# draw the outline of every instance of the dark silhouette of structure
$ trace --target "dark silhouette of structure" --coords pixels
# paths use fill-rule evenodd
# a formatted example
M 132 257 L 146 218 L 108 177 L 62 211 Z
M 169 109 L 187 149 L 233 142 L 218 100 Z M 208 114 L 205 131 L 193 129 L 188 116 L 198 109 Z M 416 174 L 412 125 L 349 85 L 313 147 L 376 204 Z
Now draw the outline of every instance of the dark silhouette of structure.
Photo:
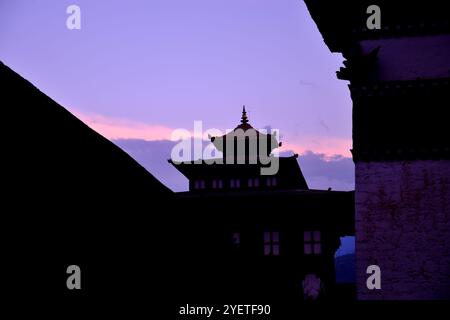
M 282 145 L 272 133 L 265 134 L 255 129 L 249 124 L 244 105 L 242 114 L 241 123 L 232 131 L 220 137 L 210 137 L 211 141 L 216 149 L 222 153 L 222 158 L 218 159 L 198 160 L 176 163 L 172 159 L 168 160 L 189 180 L 189 191 L 194 192 L 241 190 L 281 190 L 286 189 L 308 190 L 307 184 L 297 161 L 298 154 L 288 157 L 274 157 L 272 151 Z M 276 160 L 274 174 L 262 175 L 262 168 L 268 169 L 271 165 L 272 160 Z
M 159 207 L 166 204 L 174 194 L 122 150 L 87 126 L 5 65 L 0 62 L 0 103 L 2 111 L 2 215 L 6 232 L 2 262 L 2 266 L 6 268 L 3 288 L 9 297 L 26 297 L 51 299 L 76 296 L 92 298 L 120 299 L 126 294 L 140 296 L 140 286 L 158 287 L 156 279 L 141 277 L 147 273 L 158 274 L 162 269 L 164 251 L 159 246 L 152 249 L 152 260 L 146 253 L 157 234 L 148 230 L 157 224 L 165 226 Z M 82 271 L 82 291 L 70 291 L 66 289 L 67 267 L 73 264 L 79 265 Z
M 190 301 L 217 303 L 240 303 L 251 300 L 257 304 L 279 302 L 286 306 L 277 310 L 298 311 L 296 306 L 303 300 L 302 281 L 305 274 L 315 274 L 324 282 L 322 297 L 331 296 L 335 289 L 333 256 L 341 235 L 353 234 L 353 192 L 309 190 L 294 157 L 281 161 L 277 182 L 265 187 L 244 190 L 217 192 L 212 190 L 174 194 L 118 147 L 92 130 L 58 104 L 3 64 L 0 64 L 0 81 L 4 139 L 2 172 L 4 216 L 8 232 L 3 254 L 3 266 L 7 269 L 2 287 L 10 298 L 56 301 L 60 306 L 73 307 L 124 305 L 132 304 L 156 312 L 173 313 L 178 306 Z M 67 290 L 67 267 L 73 263 L 81 267 L 81 290 Z M 292 167 L 294 183 L 284 183 L 284 174 L 288 174 Z
M 247 131 L 253 129 L 249 122 L 244 108 L 241 123 L 233 131 L 221 137 L 212 137 L 211 142 L 223 152 L 222 163 L 199 161 L 184 162 L 176 164 L 169 160 L 175 167 L 189 179 L 190 191 L 177 194 L 184 204 L 185 209 L 199 217 L 198 224 L 207 229 L 200 232 L 194 243 L 208 243 L 211 254 L 197 259 L 205 259 L 205 266 L 209 270 L 211 257 L 215 256 L 225 268 L 223 274 L 212 276 L 214 281 L 207 285 L 224 288 L 225 296 L 232 292 L 233 298 L 245 299 L 249 297 L 268 300 L 281 299 L 294 300 L 296 304 L 308 298 L 304 291 L 303 284 L 304 278 L 313 276 L 320 281 L 320 299 L 334 298 L 340 293 L 335 283 L 334 255 L 340 244 L 340 237 L 354 234 L 353 192 L 345 192 L 309 189 L 297 161 L 297 156 L 276 158 L 271 152 L 280 145 L 275 137 L 255 131 L 251 137 Z M 274 175 L 261 175 L 261 158 L 270 158 L 278 161 L 279 169 Z M 260 139 L 274 140 L 262 155 L 251 148 L 252 139 L 256 140 L 253 145 L 259 145 Z M 223 147 L 227 143 L 217 143 L 230 139 L 235 142 L 230 152 L 226 152 Z M 183 249 L 186 255 L 190 253 L 197 245 Z M 203 290 L 209 294 L 215 291 L 212 286 Z M 243 142 L 240 153 L 237 146 L 239 139 Z M 201 275 L 208 274 L 208 270 L 202 269 Z M 226 158 L 234 160 L 232 164 L 227 163 Z M 236 163 L 241 156 L 241 163 Z
M 445 3 L 441 1 L 429 1 L 420 5 L 406 1 L 326 1 L 304 0 L 330 51 L 343 53 L 345 66 L 336 73 L 339 79 L 348 80 L 353 104 L 353 159 L 355 163 L 356 248 L 358 299 L 450 299 L 450 131 L 446 107 L 450 101 L 450 17 Z M 381 268 L 382 290 L 369 290 L 366 285 L 366 268 L 374 264 Z M 369 15 L 365 12 L 370 5 L 378 5 L 381 13 L 381 28 L 371 30 L 365 25 Z

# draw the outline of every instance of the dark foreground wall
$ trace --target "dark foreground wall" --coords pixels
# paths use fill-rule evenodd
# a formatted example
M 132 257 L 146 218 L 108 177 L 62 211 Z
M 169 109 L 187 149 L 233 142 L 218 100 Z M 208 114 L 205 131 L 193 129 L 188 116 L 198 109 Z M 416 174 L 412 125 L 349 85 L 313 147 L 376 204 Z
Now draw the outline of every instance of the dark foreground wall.
M 418 6 L 406 0 L 390 1 L 370 1 L 364 0 L 342 1 L 304 0 L 330 51 L 342 53 L 345 60 L 337 75 L 339 79 L 348 81 L 353 104 L 353 159 L 355 164 L 356 257 L 358 298 L 362 300 L 388 299 L 394 300 L 427 299 L 450 299 L 450 128 L 448 124 L 448 106 L 450 102 L 450 19 L 443 1 L 432 0 Z M 381 288 L 369 290 L 366 284 L 367 275 L 366 270 L 369 265 L 378 265 L 381 270 Z M 380 29 L 369 28 L 366 22 L 373 13 L 369 5 L 377 5 L 381 15 Z
M 72 297 L 93 301 L 102 298 L 120 299 L 139 295 L 143 288 L 151 292 L 152 288 L 165 288 L 158 284 L 159 274 L 165 269 L 160 234 L 163 234 L 166 225 L 163 218 L 173 193 L 118 147 L 89 128 L 63 108 L 0 62 L 0 94 L 2 142 L 1 188 L 2 192 L 2 261 L 4 285 L 0 289 L 8 298 L 54 301 L 66 297 L 70 303 Z M 78 292 L 66 290 L 66 268 L 71 264 L 80 265 L 82 273 L 82 290 Z
M 430 161 L 419 161 L 360 163 L 356 164 L 356 205 L 357 271 L 358 297 L 362 299 L 441 299 L 450 296 L 450 160 Z M 373 264 L 379 265 L 381 269 L 382 283 L 382 290 L 368 290 L 365 284 L 367 278 L 366 267 Z

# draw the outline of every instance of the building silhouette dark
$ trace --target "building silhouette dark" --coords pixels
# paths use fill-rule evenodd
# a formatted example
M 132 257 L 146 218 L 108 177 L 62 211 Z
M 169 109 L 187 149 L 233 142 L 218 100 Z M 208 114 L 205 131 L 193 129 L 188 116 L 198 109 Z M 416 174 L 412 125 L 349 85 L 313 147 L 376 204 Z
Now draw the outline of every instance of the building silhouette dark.
M 297 161 L 297 154 L 287 157 L 274 157 L 272 151 L 282 145 L 272 133 L 261 133 L 249 124 L 244 105 L 240 124 L 230 132 L 220 137 L 210 137 L 211 141 L 215 148 L 222 153 L 222 157 L 218 159 L 198 159 L 187 162 L 176 163 L 172 159 L 168 160 L 189 180 L 189 191 L 193 192 L 247 190 L 287 190 L 291 189 L 308 190 L 307 184 Z M 262 168 L 269 169 L 270 163 L 273 159 L 277 161 L 273 174 L 262 174 Z
M 208 255 L 201 258 L 209 261 L 215 257 L 225 269 L 221 275 L 213 277 L 212 286 L 226 288 L 225 292 L 232 292 L 234 298 L 256 297 L 263 299 L 285 298 L 300 301 L 308 299 L 303 290 L 303 281 L 313 276 L 320 279 L 320 298 L 324 299 L 335 296 L 339 290 L 335 285 L 334 255 L 340 244 L 340 237 L 354 234 L 353 192 L 309 189 L 297 161 L 297 155 L 277 158 L 280 169 L 273 175 L 261 175 L 261 168 L 268 165 L 265 159 L 275 157 L 271 152 L 280 145 L 274 136 L 256 131 L 249 138 L 248 131 L 253 129 L 249 122 L 244 108 L 240 124 L 232 131 L 221 137 L 211 137 L 211 142 L 220 150 L 224 151 L 223 145 L 217 141 L 235 140 L 233 152 L 222 152 L 222 164 L 202 161 L 192 161 L 179 163 L 169 160 L 175 167 L 189 179 L 189 191 L 178 193 L 185 209 L 201 227 L 196 229 L 198 233 L 195 243 L 206 243 Z M 273 142 L 261 155 L 251 151 L 251 139 L 256 139 L 256 146 L 261 138 Z M 240 139 L 244 145 L 239 153 L 236 144 Z M 203 291 L 211 293 L 218 290 L 210 288 Z M 227 163 L 227 159 L 235 158 L 233 164 Z M 242 163 L 236 163 L 240 156 Z M 209 274 L 204 269 L 201 274 Z
M 163 285 L 156 276 L 166 270 L 166 252 L 170 251 L 170 241 L 166 241 L 164 246 L 153 247 L 148 256 L 149 246 L 168 223 L 158 208 L 172 202 L 174 194 L 120 148 L 93 130 L 0 61 L 0 102 L 2 117 L 2 213 L 5 239 L 2 256 L 2 269 L 5 275 L 2 289 L 5 295 L 18 301 L 45 301 L 68 307 L 83 306 L 86 301 L 104 300 L 110 303 L 145 297 L 148 293 L 139 288 L 151 287 L 160 292 L 160 298 L 152 301 L 165 301 L 164 288 L 169 287 L 166 279 Z M 73 264 L 80 266 L 82 275 L 82 291 L 69 291 L 66 286 L 67 267 Z M 149 277 L 141 276 L 150 273 Z
M 122 306 L 132 305 L 138 310 L 171 313 L 188 301 L 203 303 L 270 303 L 273 307 L 276 300 L 297 313 L 297 304 L 304 300 L 302 283 L 306 275 L 314 275 L 322 280 L 320 300 L 335 295 L 334 253 L 339 245 L 339 237 L 354 234 L 353 192 L 309 190 L 295 157 L 281 158 L 278 172 L 269 181 L 251 166 L 261 169 L 261 164 L 237 164 L 232 174 L 217 167 L 210 176 L 195 172 L 205 179 L 205 190 L 193 190 L 176 194 L 170 191 L 122 150 L 84 124 L 69 112 L 3 64 L 0 64 L 0 86 L 3 90 L 0 98 L 4 120 L 2 128 L 7 138 L 3 145 L 3 200 L 7 242 L 3 250 L 5 277 L 2 287 L 10 298 L 52 301 L 62 307 L 71 308 Z M 66 288 L 67 267 L 73 264 L 80 266 L 82 274 L 81 291 L 71 291 Z M 242 179 L 242 183 L 231 188 L 230 179 Z M 223 179 L 221 189 L 217 180 L 215 190 L 211 179 Z M 246 186 L 250 177 L 260 181 Z
M 447 107 L 450 102 L 450 18 L 446 2 L 431 0 L 420 5 L 407 1 L 328 1 L 304 0 L 330 52 L 343 53 L 344 65 L 337 73 L 337 78 L 348 81 L 353 105 L 353 158 L 355 165 L 356 248 L 358 299 L 367 300 L 381 299 L 385 300 L 450 299 L 450 130 Z M 381 268 L 382 280 L 382 290 L 369 290 L 366 284 L 367 276 L 366 270 L 369 265 L 377 265 Z M 366 22 L 370 15 L 366 10 L 372 5 L 377 5 L 380 13 L 380 28 L 368 28 Z

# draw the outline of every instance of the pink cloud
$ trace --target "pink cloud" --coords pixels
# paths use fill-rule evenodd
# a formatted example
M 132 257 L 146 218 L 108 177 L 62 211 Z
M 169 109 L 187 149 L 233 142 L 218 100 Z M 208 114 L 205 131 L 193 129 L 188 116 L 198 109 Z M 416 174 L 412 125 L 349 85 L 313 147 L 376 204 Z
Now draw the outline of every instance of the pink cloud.
M 283 139 L 282 147 L 280 148 L 280 152 L 285 151 L 292 151 L 301 155 L 311 151 L 315 153 L 325 155 L 324 160 L 332 161 L 336 155 L 340 155 L 346 157 L 352 157 L 350 150 L 352 145 L 352 139 L 347 139 L 335 137 L 313 137 L 303 137 L 300 142 L 293 139 L 287 142 Z
M 152 125 L 140 122 L 105 116 L 97 114 L 89 114 L 76 111 L 71 111 L 74 115 L 94 130 L 110 140 L 119 139 L 132 139 L 155 140 L 170 140 L 173 129 L 162 125 Z
M 148 124 L 141 122 L 95 114 L 80 112 L 72 109 L 72 113 L 91 128 L 107 138 L 111 140 L 122 139 L 140 139 L 149 141 L 162 140 L 172 140 L 171 137 L 175 129 L 162 125 L 152 124 Z M 324 159 L 333 160 L 334 155 L 340 155 L 346 157 L 351 157 L 350 149 L 352 144 L 351 139 L 346 139 L 335 137 L 324 137 L 310 136 L 308 137 L 302 137 L 301 141 L 298 139 L 288 137 L 284 140 L 282 146 L 279 150 L 280 152 L 287 151 L 292 151 L 296 153 L 303 154 L 309 151 L 325 155 Z M 185 130 L 193 137 L 192 127 L 191 130 Z M 204 136 L 203 139 L 208 139 Z

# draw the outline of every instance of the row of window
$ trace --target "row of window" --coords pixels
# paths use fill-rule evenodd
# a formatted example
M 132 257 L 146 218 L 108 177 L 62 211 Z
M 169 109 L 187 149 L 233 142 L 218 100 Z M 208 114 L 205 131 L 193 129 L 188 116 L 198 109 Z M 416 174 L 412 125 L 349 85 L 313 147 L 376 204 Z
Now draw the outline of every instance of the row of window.
M 308 255 L 315 254 L 317 255 L 322 253 L 321 242 L 321 231 L 304 231 L 304 254 Z M 264 232 L 263 240 L 264 246 L 264 255 L 268 256 L 269 255 L 277 256 L 280 255 L 280 236 L 279 232 L 272 231 L 270 232 Z M 238 245 L 240 244 L 240 233 L 233 233 L 232 238 L 233 244 Z
M 224 188 L 224 181 L 221 179 L 213 179 L 211 182 L 211 189 L 220 189 Z M 247 181 L 247 187 L 251 188 L 255 187 L 256 188 L 260 186 L 260 178 L 249 178 Z M 265 180 L 265 185 L 269 187 L 273 187 L 277 186 L 277 177 L 267 177 Z M 229 188 L 233 189 L 241 187 L 241 179 L 229 179 Z M 194 189 L 206 189 L 206 184 L 205 180 L 194 180 Z

